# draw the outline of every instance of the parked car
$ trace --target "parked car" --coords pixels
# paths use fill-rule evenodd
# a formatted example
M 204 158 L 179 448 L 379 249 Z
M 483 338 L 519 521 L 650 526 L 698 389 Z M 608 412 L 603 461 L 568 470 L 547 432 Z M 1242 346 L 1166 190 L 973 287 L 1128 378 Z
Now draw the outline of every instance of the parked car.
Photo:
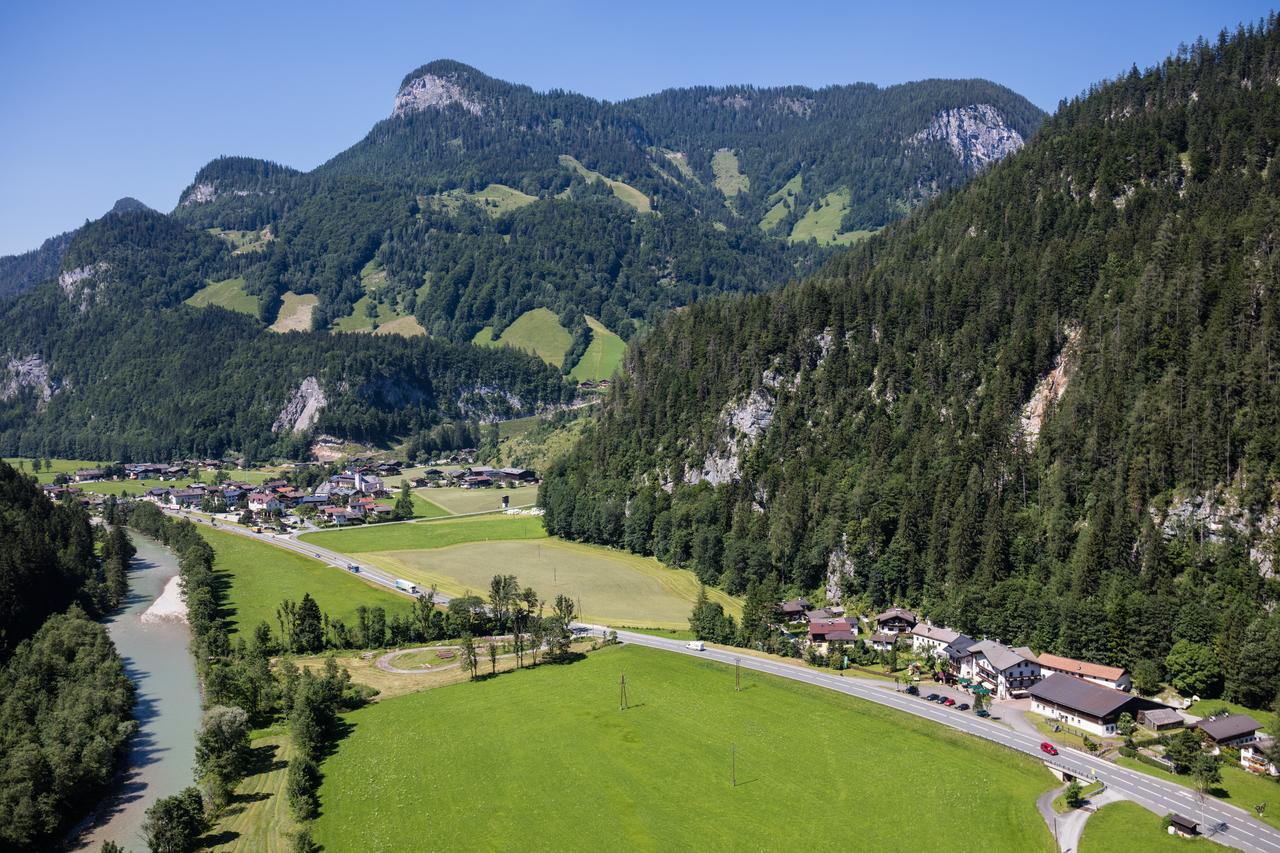
M 1042 751 L 1051 756 L 1057 756 L 1059 753 L 1055 746 L 1048 742 L 1043 742 L 1039 745 Z
M 935 702 L 940 697 L 935 693 L 931 693 L 925 696 L 926 701 Z
M 960 711 L 967 711 L 970 709 L 970 705 L 967 703 L 961 703 L 955 707 Z
M 980 709 L 975 712 L 976 716 L 983 718 L 986 718 L 990 716 L 990 712 L 985 709 Z
M 934 701 L 940 704 L 944 704 L 949 698 L 940 694 Z
M 956 700 L 950 697 L 946 697 L 942 702 L 943 705 L 949 707 L 956 705 Z
M 913 695 L 914 696 L 919 694 L 919 689 L 914 685 L 909 685 L 905 688 L 905 692 L 909 695 Z

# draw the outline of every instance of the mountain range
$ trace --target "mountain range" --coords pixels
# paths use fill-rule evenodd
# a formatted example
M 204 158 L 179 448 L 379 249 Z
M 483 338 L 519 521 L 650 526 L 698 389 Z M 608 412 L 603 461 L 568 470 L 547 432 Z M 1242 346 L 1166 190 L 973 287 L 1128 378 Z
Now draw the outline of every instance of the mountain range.
M 560 406 L 573 397 L 572 380 L 608 378 L 626 342 L 670 311 L 718 294 L 762 292 L 809 273 L 837 251 L 963 182 L 1022 145 L 1044 118 L 1026 99 L 990 82 L 933 80 L 884 88 L 863 84 L 822 88 L 684 88 L 615 104 L 561 91 L 535 92 L 447 60 L 424 65 L 404 78 L 387 117 L 360 141 L 310 173 L 245 157 L 220 157 L 198 171 L 171 214 L 121 209 L 52 242 L 0 280 L 0 291 L 19 295 L 0 304 L 0 441 L 9 451 L 96 457 L 186 453 L 298 454 L 316 432 L 376 442 L 405 438 L 449 420 L 507 418 Z M 303 423 L 283 416 L 292 409 L 311 412 Z

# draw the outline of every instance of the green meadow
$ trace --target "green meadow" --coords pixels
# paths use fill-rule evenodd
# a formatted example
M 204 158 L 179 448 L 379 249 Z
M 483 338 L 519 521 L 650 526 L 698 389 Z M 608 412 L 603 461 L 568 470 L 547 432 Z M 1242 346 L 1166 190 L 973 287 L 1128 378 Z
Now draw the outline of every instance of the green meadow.
M 356 576 L 302 555 L 236 534 L 218 531 L 199 526 L 198 530 L 213 547 L 216 553 L 215 568 L 227 581 L 227 614 L 233 631 L 251 632 L 263 620 L 278 632 L 276 609 L 285 598 L 299 601 L 304 593 L 309 593 L 327 615 L 342 619 L 349 625 L 354 624 L 357 606 L 382 606 L 389 612 L 408 608 L 412 603 L 408 598 L 361 581 Z
M 900 850 L 918 845 L 936 851 L 1052 852 L 1053 838 L 1036 811 L 1034 799 L 1054 781 L 1036 760 L 845 695 L 754 673 L 743 673 L 743 689 L 735 693 L 733 668 L 655 650 L 626 646 L 596 651 L 574 664 L 544 666 L 386 700 L 348 714 L 349 733 L 322 766 L 321 813 L 314 826 L 315 840 L 329 850 L 511 849 L 556 850 L 786 850 L 819 836 L 844 839 L 843 846 L 858 850 Z M 619 709 L 619 681 L 625 673 L 628 709 Z

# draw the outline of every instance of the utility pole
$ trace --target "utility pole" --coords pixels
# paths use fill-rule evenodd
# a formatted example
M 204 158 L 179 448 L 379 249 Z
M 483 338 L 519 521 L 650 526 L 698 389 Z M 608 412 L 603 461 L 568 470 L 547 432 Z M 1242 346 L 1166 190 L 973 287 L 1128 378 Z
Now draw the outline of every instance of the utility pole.
M 735 692 L 740 692 L 740 659 L 735 657 Z
M 626 690 L 625 673 L 621 674 L 620 687 L 620 710 L 626 710 L 627 706 L 627 697 Z

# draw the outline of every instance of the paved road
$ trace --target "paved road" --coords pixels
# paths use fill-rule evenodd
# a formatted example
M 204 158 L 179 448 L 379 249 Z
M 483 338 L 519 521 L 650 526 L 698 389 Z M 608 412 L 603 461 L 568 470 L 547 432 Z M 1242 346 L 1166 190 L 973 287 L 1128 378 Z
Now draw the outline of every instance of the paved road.
M 1191 789 L 1116 765 L 1074 749 L 1059 745 L 1060 755 L 1052 762 L 1081 778 L 1103 780 L 1111 790 L 1162 816 L 1173 811 L 1201 822 L 1201 830 L 1219 843 L 1252 853 L 1280 853 L 1280 830 L 1263 823 L 1247 812 L 1209 797 L 1201 804 Z M 899 692 L 879 681 L 833 675 L 816 670 L 708 647 L 704 652 L 690 650 L 680 641 L 619 630 L 620 641 L 732 665 L 736 662 L 746 669 L 800 681 L 865 699 L 980 737 L 1043 760 L 1039 738 L 969 714 L 948 709 Z M 1211 833 L 1207 828 L 1225 823 L 1225 828 Z M 598 632 L 601 626 L 590 626 Z
M 184 518 L 198 524 L 216 526 L 218 530 L 251 538 L 318 560 L 344 571 L 355 562 L 350 555 L 306 543 L 284 534 L 258 533 L 237 524 L 224 522 L 214 524 L 214 520 L 205 515 L 164 507 L 165 512 L 173 517 Z M 378 569 L 360 563 L 360 571 L 352 575 L 370 584 L 382 587 L 410 598 L 416 597 L 395 587 L 395 578 Z M 435 599 L 436 603 L 448 604 L 450 597 L 437 592 Z

